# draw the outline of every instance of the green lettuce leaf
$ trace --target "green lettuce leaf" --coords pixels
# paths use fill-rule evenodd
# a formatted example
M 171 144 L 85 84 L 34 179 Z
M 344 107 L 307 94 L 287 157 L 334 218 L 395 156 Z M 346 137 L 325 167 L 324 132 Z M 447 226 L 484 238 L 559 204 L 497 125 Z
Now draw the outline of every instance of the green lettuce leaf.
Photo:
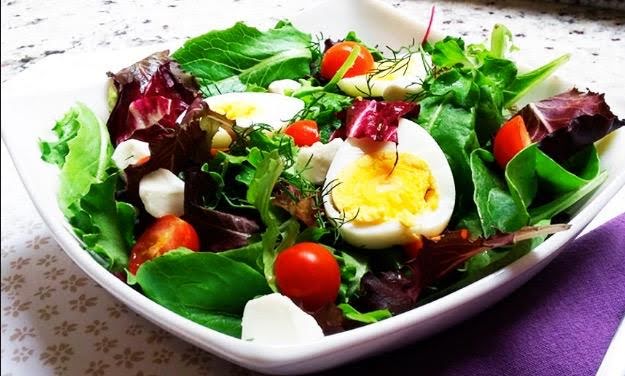
M 283 79 L 297 79 L 309 75 L 312 56 L 310 48 L 312 44 L 310 35 L 297 30 L 289 23 L 281 22 L 274 28 L 263 32 L 239 22 L 229 29 L 212 31 L 189 40 L 171 56 L 183 67 L 181 68 L 196 78 L 204 95 L 209 96 L 228 92 L 245 91 L 251 84 L 255 91 L 260 87 L 265 88 L 274 80 Z
M 348 319 L 366 324 L 371 324 L 383 320 L 392 316 L 391 312 L 387 309 L 378 310 L 362 313 L 357 310 L 349 304 L 343 303 L 338 305 L 338 308 L 343 312 L 344 316 Z
M 241 317 L 246 303 L 257 296 L 267 294 L 271 292 L 263 275 L 248 265 L 211 252 L 194 252 L 184 249 L 179 249 L 167 253 L 143 264 L 137 272 L 136 279 L 146 296 L 163 306 L 193 321 L 231 336 L 241 337 Z
M 312 92 L 300 97 L 305 103 L 304 111 L 297 118 L 315 120 L 319 128 L 319 133 L 321 142 L 326 143 L 330 140 L 332 133 L 342 125 L 341 121 L 337 118 L 336 114 L 350 106 L 354 98 L 339 94 L 320 91 L 322 92 Z
M 96 259 L 112 272 L 121 271 L 127 266 L 129 250 L 134 241 L 133 232 L 135 217 L 135 209 L 127 203 L 116 201 L 115 196 L 120 173 L 111 159 L 112 147 L 106 127 L 85 105 L 78 103 L 53 128 L 58 137 L 57 141 L 41 142 L 42 159 L 61 166 L 58 199 L 61 210 L 73 228 L 76 235 L 84 244 L 85 248 L 94 255 Z
M 360 283 L 363 276 L 369 269 L 366 257 L 349 253 L 345 251 L 339 251 L 333 250 L 334 256 L 339 264 L 341 276 L 341 284 L 339 290 L 339 301 L 346 303 L 356 294 L 360 287 Z M 330 249 L 332 248 L 325 246 Z
M 378 61 L 384 59 L 384 57 L 380 50 L 379 50 L 376 45 L 375 47 L 366 46 L 369 51 L 373 57 L 374 61 Z M 346 41 L 351 41 L 359 43 L 364 45 L 363 41 L 357 36 L 355 31 L 350 31 L 343 40 Z

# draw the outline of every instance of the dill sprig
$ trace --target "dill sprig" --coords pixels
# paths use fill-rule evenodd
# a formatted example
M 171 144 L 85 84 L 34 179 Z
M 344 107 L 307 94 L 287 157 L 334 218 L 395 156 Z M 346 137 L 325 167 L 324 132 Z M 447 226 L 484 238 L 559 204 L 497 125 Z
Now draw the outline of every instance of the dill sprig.
M 413 40 L 410 45 L 401 47 L 398 49 L 393 49 L 392 47 L 386 46 L 386 48 L 389 52 L 390 56 L 377 62 L 376 67 L 366 74 L 366 91 L 362 89 L 356 88 L 365 96 L 371 96 L 373 86 L 372 81 L 377 78 L 383 78 L 389 75 L 394 74 L 399 72 L 402 75 L 406 75 L 410 66 L 412 57 L 417 54 L 422 55 L 423 52 L 422 47 Z

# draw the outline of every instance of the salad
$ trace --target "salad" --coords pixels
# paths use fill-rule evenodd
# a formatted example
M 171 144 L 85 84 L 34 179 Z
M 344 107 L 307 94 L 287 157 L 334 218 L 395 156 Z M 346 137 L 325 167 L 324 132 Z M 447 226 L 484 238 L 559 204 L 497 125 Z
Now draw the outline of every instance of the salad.
M 193 38 L 173 53 L 161 50 L 115 73 L 110 72 L 109 117 L 105 123 L 79 102 L 53 126 L 57 139 L 39 142 L 43 159 L 60 167 L 58 205 L 84 247 L 103 267 L 157 303 L 197 323 L 235 337 L 266 344 L 301 343 L 383 320 L 427 303 L 475 281 L 523 256 L 549 235 L 568 228 L 566 211 L 607 179 L 593 143 L 625 123 L 612 113 L 602 94 L 575 89 L 519 107 L 521 99 L 569 59 L 568 54 L 522 74 L 507 54 L 512 48 L 510 31 L 502 25 L 494 26 L 489 44 L 468 44 L 456 36 L 430 42 L 427 37 L 408 46 L 383 49 L 362 42 L 353 31 L 340 40 L 317 38 L 301 31 L 287 21 L 263 32 L 242 23 Z

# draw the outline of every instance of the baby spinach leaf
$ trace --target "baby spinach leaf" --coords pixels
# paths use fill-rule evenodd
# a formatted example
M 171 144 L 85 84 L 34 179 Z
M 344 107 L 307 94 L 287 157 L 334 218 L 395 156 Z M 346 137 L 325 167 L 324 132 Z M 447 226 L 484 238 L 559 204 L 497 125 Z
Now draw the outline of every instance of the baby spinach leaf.
M 495 234 L 499 230 L 506 233 L 515 231 L 527 224 L 529 217 L 523 206 L 519 207 L 508 190 L 506 184 L 497 174 L 495 168 L 493 155 L 488 151 L 481 149 L 477 149 L 471 155 L 471 166 L 473 183 L 475 188 L 474 197 L 474 201 L 477 208 L 482 227 L 484 237 L 489 237 Z
M 195 76 L 205 96 L 236 91 L 245 91 L 248 85 L 267 87 L 272 81 L 280 79 L 296 79 L 309 75 L 312 56 L 310 49 L 311 41 L 310 35 L 299 31 L 287 22 L 281 22 L 274 28 L 263 32 L 239 22 L 229 29 L 212 31 L 189 40 L 172 55 L 185 71 Z
M 573 170 L 577 169 L 581 170 L 578 175 L 570 171 L 562 165 L 556 162 L 541 150 L 537 148 L 536 159 L 536 172 L 541 178 L 545 185 L 551 192 L 558 193 L 563 193 L 579 189 L 597 176 L 599 172 L 599 158 L 595 147 L 592 145 L 578 152 L 573 158 L 569 159 L 569 168 Z
M 531 223 L 536 223 L 542 220 L 548 219 L 564 211 L 581 199 L 593 191 L 607 179 L 607 172 L 602 172 L 595 178 L 577 190 L 572 191 L 568 193 L 560 195 L 552 201 L 536 208 L 530 209 Z
M 542 82 L 561 66 L 569 60 L 570 55 L 566 54 L 540 67 L 526 73 L 517 76 L 513 82 L 504 90 L 504 105 L 508 107 L 514 104 L 535 87 Z
M 595 188 L 605 179 L 605 174 L 599 174 L 599 160 L 596 148 L 592 145 L 580 151 L 562 164 L 557 163 L 538 148 L 538 144 L 532 144 L 520 152 L 508 163 L 505 173 L 506 181 L 516 204 L 530 213 L 530 224 L 550 218 L 568 208 Z M 541 204 L 532 206 L 539 191 Z
M 453 106 L 446 97 L 429 97 L 420 102 L 420 113 L 418 123 L 428 131 L 441 147 L 446 156 L 451 168 L 454 177 L 455 187 L 464 187 L 457 190 L 456 197 L 457 213 L 464 213 L 467 207 L 471 206 L 472 190 L 471 169 L 469 163 L 469 157 L 472 151 L 479 147 L 477 136 L 474 130 L 475 126 L 475 110 Z
M 85 248 L 94 255 L 95 259 L 111 271 L 121 271 L 127 266 L 129 249 L 133 242 L 133 232 L 135 216 L 135 209 L 127 203 L 116 201 L 115 197 L 119 175 L 111 157 L 113 148 L 105 125 L 85 105 L 78 103 L 55 125 L 54 130 L 58 137 L 57 141 L 41 142 L 42 159 L 60 166 L 58 199 L 61 210 L 73 228 L 76 235 L 84 244 Z
M 519 207 L 527 209 L 535 198 L 538 188 L 536 172 L 536 159 L 537 149 L 535 144 L 526 148 L 517 154 L 507 165 L 505 171 L 505 178 L 513 198 Z
M 247 301 L 259 295 L 271 293 L 263 275 L 249 266 L 218 254 L 207 252 L 194 252 L 184 249 L 172 251 L 143 264 L 137 272 L 136 279 L 146 296 L 167 308 L 193 321 L 232 336 L 240 337 L 241 328 L 240 324 L 242 312 Z
M 263 251 L 263 245 L 261 241 L 257 241 L 242 247 L 228 250 L 217 253 L 222 256 L 227 257 L 235 261 L 241 262 L 251 267 L 260 273 L 264 272 L 262 257 Z

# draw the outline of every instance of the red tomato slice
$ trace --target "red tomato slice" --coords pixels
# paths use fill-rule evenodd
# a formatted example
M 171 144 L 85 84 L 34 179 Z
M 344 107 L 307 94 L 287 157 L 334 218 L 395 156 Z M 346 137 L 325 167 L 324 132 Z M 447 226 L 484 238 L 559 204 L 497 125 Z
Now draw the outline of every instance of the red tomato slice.
M 500 167 L 505 169 L 508 162 L 519 152 L 532 142 L 528 133 L 522 117 L 518 115 L 507 121 L 500 129 L 495 136 L 493 149 L 495 158 Z
M 181 247 L 185 247 L 191 250 L 195 251 L 199 250 L 199 238 L 194 228 L 187 222 L 173 215 L 168 215 L 157 219 L 141 236 L 131 250 L 130 260 L 128 268 L 132 274 L 136 274 L 139 267 L 145 262 L 162 255 L 171 250 Z
M 360 46 L 360 51 L 353 65 L 346 73 L 343 77 L 351 77 L 364 74 L 372 70 L 374 64 L 374 60 L 368 49 L 364 46 L 355 42 L 349 41 L 337 43 L 325 52 L 322 59 L 321 68 L 321 75 L 324 79 L 329 80 L 333 77 L 346 60 L 356 45 Z
M 407 259 L 411 260 L 415 259 L 423 248 L 424 244 L 422 239 L 419 235 L 413 242 L 403 245 L 404 253 Z
M 284 133 L 292 137 L 294 141 L 297 146 L 309 146 L 320 140 L 319 135 L 318 127 L 316 122 L 312 120 L 300 120 L 293 123 L 287 127 Z
M 286 249 L 277 256 L 274 266 L 277 286 L 282 293 L 292 299 L 301 303 L 305 309 L 313 311 L 318 309 L 329 303 L 334 302 L 338 294 L 341 281 L 339 265 L 331 252 L 320 244 L 309 242 L 303 242 Z

